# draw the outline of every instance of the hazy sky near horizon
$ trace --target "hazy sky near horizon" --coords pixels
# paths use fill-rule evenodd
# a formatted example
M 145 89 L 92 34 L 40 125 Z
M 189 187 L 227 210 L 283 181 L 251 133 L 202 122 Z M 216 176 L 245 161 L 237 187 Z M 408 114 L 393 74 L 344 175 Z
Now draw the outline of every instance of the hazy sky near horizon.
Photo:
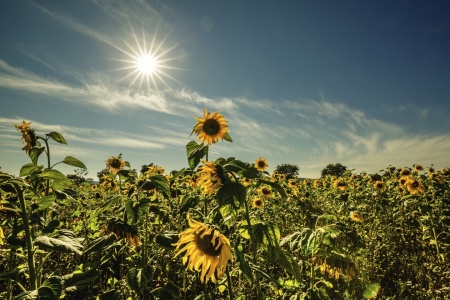
M 298 164 L 301 177 L 318 177 L 326 164 L 339 162 L 356 171 L 374 173 L 389 166 L 410 167 L 417 163 L 438 168 L 450 166 L 450 1 L 270 1 L 266 0 L 230 1 L 169 1 L 121 0 L 37 1 L 16 0 L 4 2 L 0 15 L 0 171 L 18 175 L 21 166 L 30 161 L 22 149 L 21 136 L 13 125 L 28 120 L 39 136 L 55 130 L 65 136 L 68 146 L 51 142 L 52 165 L 70 154 L 85 163 L 92 178 L 103 168 L 108 157 L 120 154 L 138 171 L 143 164 L 154 163 L 170 171 L 188 167 L 185 145 L 197 136 L 190 136 L 196 117 L 202 117 L 204 108 L 213 112 L 219 110 L 227 118 L 233 143 L 219 142 L 211 147 L 209 159 L 233 157 L 251 163 L 260 157 L 266 157 L 271 172 L 280 163 Z M 157 72 L 151 75 L 141 76 L 136 65 L 137 58 L 143 51 L 157 57 Z M 72 174 L 74 167 L 59 165 L 54 168 Z M 47 165 L 42 156 L 39 163 Z

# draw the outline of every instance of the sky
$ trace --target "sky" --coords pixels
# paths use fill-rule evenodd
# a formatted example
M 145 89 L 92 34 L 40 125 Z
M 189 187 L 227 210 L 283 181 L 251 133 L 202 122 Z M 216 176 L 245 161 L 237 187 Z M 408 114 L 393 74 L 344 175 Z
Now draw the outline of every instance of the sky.
M 270 173 L 280 164 L 297 164 L 300 177 L 317 178 L 328 163 L 340 163 L 357 172 L 376 173 L 390 166 L 401 168 L 419 164 L 440 169 L 450 165 L 450 2 L 445 0 L 427 1 L 331 1 L 207 0 L 180 1 L 122 0 L 36 1 L 16 0 L 3 3 L 0 15 L 0 171 L 18 175 L 21 167 L 31 161 L 22 149 L 21 134 L 13 126 L 27 120 L 40 136 L 53 131 L 61 133 L 69 145 L 50 142 L 51 165 L 70 155 L 86 164 L 91 179 L 104 168 L 107 158 L 121 154 L 134 170 L 150 162 L 164 167 L 168 172 L 188 167 L 185 144 L 198 140 L 196 134 L 190 135 L 198 117 L 202 117 L 205 108 L 211 112 L 220 111 L 228 122 L 232 142 L 220 141 L 210 147 L 209 160 L 232 157 L 252 164 L 260 157 L 267 158 Z M 138 63 L 142 57 L 153 57 L 154 73 L 145 73 Z M 53 168 L 73 175 L 75 167 L 59 164 Z M 41 156 L 38 164 L 46 166 L 46 158 Z

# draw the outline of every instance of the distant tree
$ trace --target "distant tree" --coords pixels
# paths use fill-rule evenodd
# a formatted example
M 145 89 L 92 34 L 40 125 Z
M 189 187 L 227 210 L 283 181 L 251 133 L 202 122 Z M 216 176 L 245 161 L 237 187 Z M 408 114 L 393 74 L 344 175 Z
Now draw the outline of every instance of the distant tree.
M 143 174 L 149 170 L 147 169 L 155 164 L 153 163 L 149 163 L 151 164 L 145 164 L 141 166 L 141 168 L 140 173 Z
M 279 174 L 283 174 L 287 177 L 285 178 L 288 179 L 297 178 L 299 174 L 299 168 L 297 165 L 289 164 L 284 164 L 280 165 L 277 165 L 276 170 L 278 173 Z
M 102 183 L 103 181 L 103 175 L 107 175 L 109 172 L 109 170 L 105 168 L 103 169 L 99 172 L 97 172 L 97 176 L 99 180 L 99 183 Z
M 67 178 L 75 184 L 79 184 L 87 181 L 86 180 L 84 177 L 85 176 L 88 174 L 88 171 L 85 169 L 76 169 L 74 170 L 75 174 L 70 174 L 66 175 Z
M 325 177 L 326 175 L 330 175 L 338 177 L 342 176 L 347 169 L 348 168 L 340 163 L 335 163 L 337 164 L 328 164 L 321 172 L 321 177 Z

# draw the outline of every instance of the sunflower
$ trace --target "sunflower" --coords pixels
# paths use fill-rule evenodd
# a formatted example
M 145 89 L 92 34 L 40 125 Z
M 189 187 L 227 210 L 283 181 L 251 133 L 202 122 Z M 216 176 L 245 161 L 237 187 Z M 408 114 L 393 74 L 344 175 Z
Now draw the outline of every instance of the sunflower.
M 270 188 L 268 187 L 261 187 L 259 190 L 260 194 L 266 199 L 270 198 L 272 196 L 272 192 Z
M 375 190 L 381 191 L 385 191 L 386 189 L 386 184 L 382 181 L 379 180 L 375 182 L 374 185 Z
M 106 162 L 106 167 L 108 168 L 109 172 L 114 173 L 114 174 L 121 170 L 125 166 L 125 162 L 121 159 L 121 155 L 117 156 L 119 157 L 110 157 Z
M 401 170 L 400 173 L 401 176 L 407 176 L 411 175 L 411 170 L 407 168 L 405 168 Z
M 334 188 L 342 190 L 345 190 L 347 186 L 347 184 L 344 180 L 340 179 L 335 181 L 333 187 L 334 185 Z
M 219 279 L 223 277 L 228 261 L 233 259 L 229 240 L 217 230 L 210 227 L 198 221 L 191 219 L 189 213 L 187 217 L 189 224 L 189 228 L 179 234 L 179 239 L 177 243 L 172 244 L 177 252 L 175 257 L 183 253 L 183 264 L 187 263 L 187 268 L 201 273 L 200 279 L 202 283 L 209 280 L 215 283 Z
M 362 222 L 363 220 L 363 219 L 362 215 L 358 212 L 351 212 L 350 215 L 350 217 L 353 221 L 358 222 Z
M 298 184 L 299 183 L 295 180 L 289 180 L 288 185 L 288 186 L 292 188 L 296 188 Z
M 410 180 L 410 176 L 403 176 L 399 179 L 399 183 L 402 187 L 403 186 Z
M 198 187 L 198 176 L 195 174 L 194 174 L 190 177 L 189 182 L 190 186 L 195 189 Z
M 118 181 L 114 179 L 110 179 L 107 175 L 104 174 L 102 179 L 103 179 L 101 183 L 100 182 L 100 187 L 104 190 L 116 191 L 118 187 L 117 182 Z
M 31 149 L 37 144 L 37 140 L 34 129 L 32 129 L 28 126 L 32 123 L 30 122 L 22 121 L 22 125 L 14 125 L 16 129 L 18 129 L 22 134 L 22 143 L 23 143 L 27 144 L 21 149 L 23 150 L 28 154 Z
M 313 186 L 314 188 L 318 188 L 320 185 L 320 180 L 316 179 L 315 181 L 314 179 Z
M 144 173 L 144 174 L 148 176 L 159 175 L 163 175 L 165 171 L 165 168 L 157 165 L 149 165 Z
M 222 186 L 227 179 L 224 174 L 223 168 L 219 165 L 212 162 L 204 162 L 203 161 L 204 165 L 199 167 L 197 175 L 198 177 L 197 181 L 199 185 L 203 187 L 203 193 L 211 195 Z
M 406 186 L 409 192 L 414 195 L 418 195 L 422 194 L 425 190 L 424 185 L 423 187 L 422 183 L 415 179 L 410 179 L 410 180 L 406 182 Z
M 137 229 L 131 225 L 127 224 L 127 223 L 115 218 L 107 222 L 109 223 L 101 230 L 101 233 L 107 233 L 105 234 L 113 233 L 116 239 L 122 239 L 126 242 L 136 247 L 142 245 L 142 244 L 139 238 Z
M 246 186 L 250 186 L 252 182 L 253 181 L 249 178 L 244 178 L 243 181 L 243 185 Z
M 254 197 L 253 203 L 253 207 L 258 208 L 258 209 L 263 207 L 264 206 L 264 202 L 263 199 L 262 199 L 258 197 L 256 197 L 255 199 Z
M 266 159 L 262 157 L 261 157 L 257 159 L 254 166 L 255 166 L 255 168 L 259 171 L 263 171 L 267 169 L 268 168 L 268 164 Z
M 204 112 L 204 118 L 196 118 L 197 120 L 196 124 L 191 134 L 195 132 L 201 142 L 205 142 L 209 145 L 216 143 L 220 139 L 229 139 L 228 132 L 228 123 L 225 119 L 224 116 L 215 111 L 212 115 L 205 107 Z
M 422 165 L 418 164 L 416 164 L 414 165 L 414 169 L 416 172 L 420 172 L 424 170 L 423 169 Z

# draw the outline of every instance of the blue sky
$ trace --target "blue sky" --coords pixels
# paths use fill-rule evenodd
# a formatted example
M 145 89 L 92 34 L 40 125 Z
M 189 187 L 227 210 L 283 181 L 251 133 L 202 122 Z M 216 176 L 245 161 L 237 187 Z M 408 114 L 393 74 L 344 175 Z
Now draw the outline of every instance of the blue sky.
M 301 177 L 318 177 L 326 164 L 339 162 L 356 171 L 374 173 L 389 166 L 410 167 L 415 163 L 440 168 L 449 166 L 450 140 L 450 3 L 446 1 L 187 1 L 102 0 L 58 1 L 31 1 L 17 0 L 4 3 L 0 14 L 0 166 L 2 171 L 18 175 L 21 166 L 30 161 L 21 148 L 20 133 L 12 126 L 29 120 L 40 135 L 55 130 L 66 138 L 68 145 L 51 144 L 52 162 L 56 163 L 69 154 L 86 163 L 91 178 L 103 168 L 107 159 L 120 153 L 135 169 L 152 162 L 171 170 L 187 167 L 185 144 L 197 137 L 189 136 L 197 117 L 202 117 L 204 107 L 211 111 L 219 110 L 227 118 L 233 143 L 220 142 L 211 147 L 210 159 L 232 156 L 251 163 L 259 157 L 266 157 L 271 172 L 280 163 L 298 164 Z M 134 62 L 141 50 L 150 52 L 159 59 L 157 73 L 141 79 Z M 73 174 L 73 167 L 58 165 L 56 169 Z

